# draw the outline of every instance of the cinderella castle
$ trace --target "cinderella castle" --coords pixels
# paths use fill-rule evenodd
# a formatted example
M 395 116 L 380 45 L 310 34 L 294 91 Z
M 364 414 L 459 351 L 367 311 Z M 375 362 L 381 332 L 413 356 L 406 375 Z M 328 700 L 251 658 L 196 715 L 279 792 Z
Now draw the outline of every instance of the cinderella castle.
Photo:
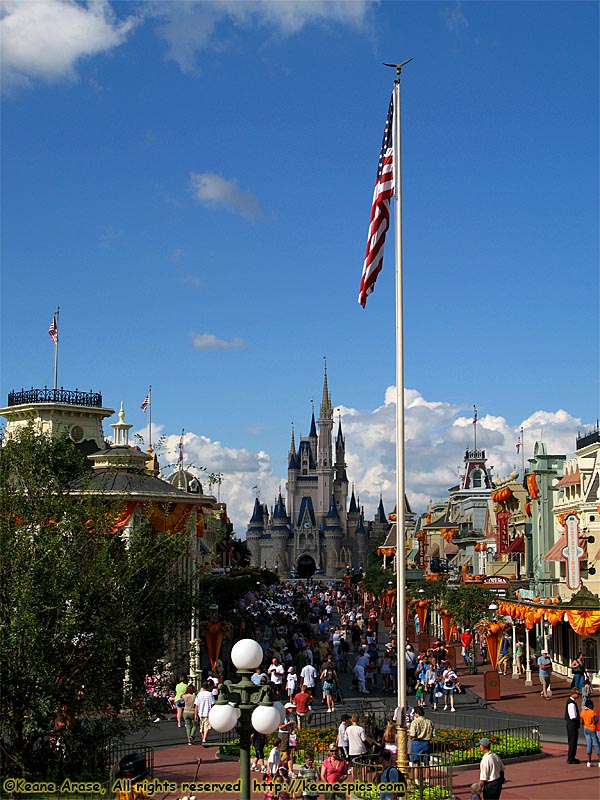
M 293 428 L 288 458 L 287 503 L 280 492 L 272 512 L 257 497 L 247 531 L 246 538 L 252 565 L 274 569 L 284 576 L 306 578 L 315 574 L 330 578 L 342 578 L 351 571 L 365 569 L 368 553 L 390 529 L 381 499 L 374 520 L 366 523 L 353 487 L 348 501 L 349 487 L 345 459 L 345 442 L 340 418 L 334 445 L 333 436 L 334 419 L 325 368 L 320 414 L 316 422 L 313 408 L 309 435 L 301 438 L 297 449 Z

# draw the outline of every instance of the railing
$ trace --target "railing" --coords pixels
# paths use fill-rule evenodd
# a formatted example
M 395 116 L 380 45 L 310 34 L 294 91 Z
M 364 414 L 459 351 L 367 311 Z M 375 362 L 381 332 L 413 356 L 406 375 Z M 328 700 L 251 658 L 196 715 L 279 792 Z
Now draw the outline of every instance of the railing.
M 407 774 L 399 777 L 401 781 L 405 780 L 407 784 L 407 796 L 413 800 L 422 800 L 433 797 L 437 800 L 445 800 L 453 797 L 453 767 L 452 760 L 446 752 L 434 750 L 427 758 L 429 763 L 416 766 L 410 765 Z M 366 755 L 353 758 L 353 772 L 351 778 L 355 783 L 363 783 L 371 786 L 380 783 L 383 768 L 377 755 Z M 355 789 L 352 796 L 359 798 L 372 796 L 372 790 L 367 789 L 365 794 Z
M 102 397 L 101 393 L 89 392 L 82 392 L 78 390 L 55 389 L 46 387 L 42 389 L 32 388 L 27 390 L 11 391 L 8 395 L 8 406 L 12 406 L 41 403 L 57 403 L 81 406 L 94 407 L 102 407 Z

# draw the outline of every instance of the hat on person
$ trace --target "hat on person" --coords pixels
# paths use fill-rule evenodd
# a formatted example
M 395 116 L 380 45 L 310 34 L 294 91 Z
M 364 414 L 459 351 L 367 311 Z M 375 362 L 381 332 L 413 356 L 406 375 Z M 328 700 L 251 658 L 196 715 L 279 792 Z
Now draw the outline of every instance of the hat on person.
M 289 702 L 284 705 L 285 710 L 286 709 L 293 708 L 296 708 L 295 704 Z
M 290 666 L 287 671 L 289 672 L 287 673 L 291 673 L 294 672 L 294 667 Z
M 546 650 L 542 650 L 541 653 L 543 655 L 548 655 L 548 651 Z
M 484 747 L 489 748 L 491 744 L 491 740 L 488 737 L 484 737 L 480 739 L 478 743 L 479 745 Z

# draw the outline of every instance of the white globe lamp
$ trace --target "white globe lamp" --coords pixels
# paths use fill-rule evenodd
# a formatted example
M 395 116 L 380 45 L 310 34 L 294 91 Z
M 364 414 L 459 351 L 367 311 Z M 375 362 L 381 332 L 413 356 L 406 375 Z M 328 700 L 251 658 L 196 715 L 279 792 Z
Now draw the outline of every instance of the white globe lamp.
M 233 662 L 238 669 L 246 669 L 251 670 L 259 667 L 263 659 L 263 651 L 261 645 L 253 639 L 241 639 L 233 647 L 231 651 L 231 658 Z
M 285 719 L 285 708 L 282 702 L 280 701 L 274 701 L 272 705 L 275 709 L 276 708 L 280 716 L 280 722 L 283 723 Z
M 280 721 L 280 715 L 277 709 L 272 705 L 259 705 L 254 710 L 252 714 L 251 721 L 253 727 L 258 733 L 267 734 L 274 732 L 279 727 Z
M 211 709 L 209 713 L 209 722 L 212 728 L 218 732 L 224 733 L 233 729 L 237 723 L 240 711 L 228 703 L 222 704 L 216 703 Z

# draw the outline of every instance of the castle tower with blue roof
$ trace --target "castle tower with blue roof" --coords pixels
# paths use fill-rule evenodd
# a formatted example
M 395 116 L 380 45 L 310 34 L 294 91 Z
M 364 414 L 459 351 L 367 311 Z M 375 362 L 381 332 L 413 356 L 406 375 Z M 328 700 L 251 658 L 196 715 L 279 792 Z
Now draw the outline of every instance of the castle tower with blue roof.
M 389 527 L 381 502 L 374 520 L 366 523 L 353 488 L 349 502 L 345 455 L 346 444 L 340 416 L 335 442 L 333 436 L 333 409 L 328 385 L 327 368 L 325 364 L 322 396 L 318 421 L 312 408 L 309 436 L 301 436 L 297 447 L 293 424 L 288 459 L 287 493 L 285 502 L 281 491 L 271 511 L 257 497 L 248 527 L 246 538 L 253 565 L 277 570 L 282 576 L 305 578 L 316 574 L 331 578 L 343 578 L 349 569 L 365 569 L 369 546 L 376 546 L 380 536 L 387 534 Z

